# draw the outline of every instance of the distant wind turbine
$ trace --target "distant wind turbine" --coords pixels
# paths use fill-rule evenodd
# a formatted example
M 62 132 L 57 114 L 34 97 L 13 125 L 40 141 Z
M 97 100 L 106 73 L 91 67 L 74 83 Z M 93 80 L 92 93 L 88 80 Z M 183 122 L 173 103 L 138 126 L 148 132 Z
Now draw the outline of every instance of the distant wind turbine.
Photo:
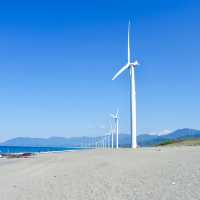
M 139 65 L 138 61 L 137 60 L 133 62 L 132 63 L 131 52 L 130 37 L 130 33 L 131 25 L 129 20 L 128 31 L 128 60 L 127 64 L 120 69 L 115 75 L 112 79 L 113 80 L 115 80 L 121 73 L 127 69 L 131 70 L 130 71 L 130 106 L 131 128 L 131 147 L 133 148 L 137 148 L 137 144 L 136 127 L 136 97 L 135 80 L 135 67 Z
M 111 117 L 114 119 L 115 123 L 116 138 L 116 147 L 118 150 L 119 144 L 118 140 L 119 141 L 118 137 L 119 133 L 119 111 L 118 109 L 115 115 L 113 114 L 111 114 Z
M 112 150 L 114 146 L 114 140 L 113 142 L 114 138 L 114 132 L 111 120 L 110 122 L 110 127 L 111 141 L 111 146 Z

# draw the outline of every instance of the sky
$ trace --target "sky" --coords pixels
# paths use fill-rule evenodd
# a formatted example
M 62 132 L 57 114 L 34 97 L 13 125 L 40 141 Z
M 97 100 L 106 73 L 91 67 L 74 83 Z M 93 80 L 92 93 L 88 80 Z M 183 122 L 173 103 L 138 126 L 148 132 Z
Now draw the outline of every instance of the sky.
M 15 1 L 8 0 L 1 3 L 0 12 L 0 141 L 19 136 L 36 137 L 62 136 L 67 137 L 103 135 L 109 131 L 110 113 L 114 113 L 119 107 L 120 115 L 120 133 L 130 133 L 129 90 L 130 84 L 128 71 L 124 73 L 114 81 L 110 81 L 113 76 L 127 61 L 127 26 L 130 18 L 132 22 L 132 49 L 134 58 L 139 60 L 140 65 L 136 70 L 137 108 L 137 134 L 148 133 L 159 133 L 166 132 L 180 128 L 189 128 L 200 129 L 199 117 L 200 109 L 200 62 L 199 58 L 200 46 L 199 36 L 200 32 L 200 2 L 196 0 L 170 0 L 166 1 L 154 0 L 94 1 L 82 1 L 78 0 L 74 1 L 55 0 Z

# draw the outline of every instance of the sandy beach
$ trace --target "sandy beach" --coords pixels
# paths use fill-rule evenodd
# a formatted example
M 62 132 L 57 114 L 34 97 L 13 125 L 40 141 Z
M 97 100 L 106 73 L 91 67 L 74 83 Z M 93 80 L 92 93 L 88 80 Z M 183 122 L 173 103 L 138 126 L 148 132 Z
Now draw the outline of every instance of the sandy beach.
M 200 147 L 164 147 L 162 148 L 146 148 L 134 150 L 129 149 L 109 150 L 90 150 L 74 152 L 40 154 L 30 158 L 18 159 L 0 159 L 0 200 L 112 200 L 147 200 L 152 199 L 157 200 L 196 200 L 200 199 Z

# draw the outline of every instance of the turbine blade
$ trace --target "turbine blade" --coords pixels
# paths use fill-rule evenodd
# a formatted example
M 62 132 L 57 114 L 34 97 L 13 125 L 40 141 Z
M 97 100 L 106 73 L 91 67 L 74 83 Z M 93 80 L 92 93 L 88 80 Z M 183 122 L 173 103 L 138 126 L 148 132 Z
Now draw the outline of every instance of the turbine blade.
M 128 30 L 128 63 L 132 62 L 131 61 L 131 57 L 130 59 L 131 54 L 130 49 L 131 48 L 130 43 L 130 32 L 131 24 L 129 19 Z
M 115 75 L 112 79 L 113 80 L 114 80 L 124 71 L 129 67 L 129 63 L 127 64 L 120 69 Z
M 115 118 L 115 115 L 114 114 L 110 114 L 111 117 L 114 118 Z
M 119 109 L 117 109 L 116 115 L 117 119 L 119 114 Z

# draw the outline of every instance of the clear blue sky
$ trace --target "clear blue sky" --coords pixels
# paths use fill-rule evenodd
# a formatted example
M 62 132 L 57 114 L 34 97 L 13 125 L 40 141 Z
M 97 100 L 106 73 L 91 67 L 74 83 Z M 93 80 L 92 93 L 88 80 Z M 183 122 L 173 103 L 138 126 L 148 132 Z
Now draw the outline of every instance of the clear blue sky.
M 129 82 L 128 71 L 112 83 L 111 78 L 120 67 L 127 62 L 127 26 L 129 18 L 132 18 L 134 33 L 134 55 L 141 63 L 136 72 L 137 86 L 138 134 L 157 131 L 164 129 L 172 129 L 187 127 L 200 129 L 199 117 L 200 111 L 200 59 L 199 55 L 200 49 L 200 3 L 196 0 L 170 0 L 166 1 L 152 0 L 108 1 L 104 0 L 98 1 L 64 1 L 59 0 L 53 1 L 36 0 L 32 1 L 7 1 L 1 2 L 0 11 L 0 141 L 17 136 L 30 136 L 34 137 L 96 135 L 104 134 L 109 125 L 109 113 L 115 111 L 118 106 L 120 110 L 120 129 L 122 133 L 129 132 Z

